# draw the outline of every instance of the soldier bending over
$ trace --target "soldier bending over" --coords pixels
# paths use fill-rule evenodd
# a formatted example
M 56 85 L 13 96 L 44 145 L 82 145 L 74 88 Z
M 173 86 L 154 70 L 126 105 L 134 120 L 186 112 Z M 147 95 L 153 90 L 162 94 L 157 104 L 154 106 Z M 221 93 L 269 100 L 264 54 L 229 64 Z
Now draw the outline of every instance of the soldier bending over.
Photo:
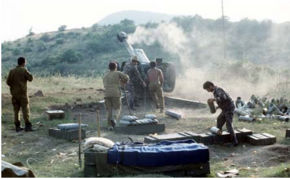
M 212 83 L 212 82 L 208 81 L 203 84 L 203 88 L 209 92 L 212 92 L 214 96 L 214 98 L 208 100 L 210 100 L 213 102 L 215 101 L 218 105 L 218 106 L 222 111 L 218 117 L 217 120 L 217 129 L 218 127 L 221 131 L 223 126 L 226 122 L 226 126 L 228 131 L 231 135 L 232 141 L 234 146 L 236 146 L 238 145 L 238 141 L 232 125 L 233 120 L 233 116 L 235 108 L 234 104 L 231 98 L 228 93 L 226 93 L 223 89 L 216 86 Z

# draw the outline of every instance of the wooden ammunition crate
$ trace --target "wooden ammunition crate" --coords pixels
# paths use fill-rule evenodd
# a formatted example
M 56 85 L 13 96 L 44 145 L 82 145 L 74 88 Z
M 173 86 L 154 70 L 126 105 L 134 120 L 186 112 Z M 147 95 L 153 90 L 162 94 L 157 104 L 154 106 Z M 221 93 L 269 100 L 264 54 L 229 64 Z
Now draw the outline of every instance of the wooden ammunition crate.
M 252 144 L 253 145 L 270 145 L 276 143 L 276 137 L 270 134 L 266 133 L 262 133 L 260 134 L 256 134 L 248 135 L 248 142 Z
M 165 124 L 139 124 L 141 125 L 136 125 L 120 127 L 115 127 L 114 130 L 117 133 L 122 133 L 126 134 L 139 135 L 150 134 L 164 132 L 165 130 Z
M 59 119 L 64 119 L 65 118 L 65 114 L 63 110 L 47 110 L 46 113 L 48 117 L 48 120 Z
M 74 130 L 61 130 L 57 128 L 50 128 L 48 131 L 49 136 L 51 136 L 57 138 L 69 140 L 78 140 L 78 129 Z M 86 130 L 82 129 L 81 133 L 82 135 L 82 139 L 86 138 Z
M 196 141 L 197 142 L 202 143 L 207 145 L 216 144 L 230 143 L 231 142 L 231 138 L 229 133 L 225 131 L 223 131 L 222 135 L 218 135 L 210 133 L 211 132 L 198 134 L 190 131 L 186 131 L 186 132 L 173 133 L 169 134 L 158 135 L 148 136 L 144 138 L 144 142 L 147 143 L 154 143 L 159 142 L 163 140 L 179 140 L 192 139 Z M 253 131 L 246 129 L 237 129 L 235 131 L 239 142 L 247 142 L 247 136 L 253 133 L 251 132 Z
M 288 138 L 290 138 L 290 129 L 286 129 L 286 133 L 285 137 Z

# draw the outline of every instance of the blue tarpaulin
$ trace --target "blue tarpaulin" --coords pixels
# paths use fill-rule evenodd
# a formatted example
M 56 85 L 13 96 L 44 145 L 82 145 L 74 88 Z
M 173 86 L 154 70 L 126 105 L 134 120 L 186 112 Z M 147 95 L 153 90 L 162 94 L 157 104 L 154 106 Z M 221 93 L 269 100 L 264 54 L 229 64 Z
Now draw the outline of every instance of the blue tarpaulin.
M 162 141 L 156 144 L 150 144 L 146 145 L 142 144 L 131 144 L 123 145 L 116 143 L 108 152 L 108 163 L 113 164 L 120 164 L 130 166 L 145 166 L 149 167 L 160 166 L 172 165 L 193 164 L 204 163 L 209 161 L 209 152 L 208 147 L 202 144 L 195 143 L 193 140 L 183 140 L 179 141 Z

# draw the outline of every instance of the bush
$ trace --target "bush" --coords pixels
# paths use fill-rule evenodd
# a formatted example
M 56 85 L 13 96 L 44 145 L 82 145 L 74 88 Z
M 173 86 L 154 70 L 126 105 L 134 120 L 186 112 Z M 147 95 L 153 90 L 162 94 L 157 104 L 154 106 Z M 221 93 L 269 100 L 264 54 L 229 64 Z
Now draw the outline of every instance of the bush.
M 47 48 L 45 43 L 41 42 L 39 42 L 37 46 L 38 46 L 37 51 L 40 52 L 45 51 Z
M 24 52 L 32 52 L 32 49 L 29 47 L 25 47 L 24 50 Z
M 15 56 L 19 55 L 21 53 L 19 49 L 17 48 L 12 50 L 12 54 Z
M 81 60 L 82 58 L 81 54 L 71 49 L 65 51 L 58 57 L 63 61 L 69 63 L 75 63 Z
M 45 34 L 41 36 L 40 39 L 41 40 L 45 42 L 51 41 L 50 40 L 50 39 L 49 35 Z
M 64 43 L 64 39 L 57 39 L 56 42 L 56 44 L 63 44 Z
M 67 26 L 66 25 L 62 25 L 58 28 L 58 32 L 59 30 L 61 32 L 66 30 Z

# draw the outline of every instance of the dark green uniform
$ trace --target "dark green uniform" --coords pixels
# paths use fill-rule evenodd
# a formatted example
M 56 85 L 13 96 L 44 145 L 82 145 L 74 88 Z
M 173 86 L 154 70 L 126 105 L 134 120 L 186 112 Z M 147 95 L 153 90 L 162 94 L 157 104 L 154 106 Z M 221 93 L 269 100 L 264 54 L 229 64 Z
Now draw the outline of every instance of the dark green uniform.
M 31 124 L 29 120 L 29 113 L 30 115 L 29 106 L 29 101 L 27 93 L 27 81 L 32 81 L 33 77 L 24 66 L 18 66 L 17 67 L 11 70 L 10 71 L 6 82 L 9 86 L 12 97 L 12 102 L 14 109 L 14 122 L 16 126 L 16 127 L 20 127 L 20 123 L 19 114 L 20 108 L 22 109 L 23 117 L 26 126 L 31 126 Z

